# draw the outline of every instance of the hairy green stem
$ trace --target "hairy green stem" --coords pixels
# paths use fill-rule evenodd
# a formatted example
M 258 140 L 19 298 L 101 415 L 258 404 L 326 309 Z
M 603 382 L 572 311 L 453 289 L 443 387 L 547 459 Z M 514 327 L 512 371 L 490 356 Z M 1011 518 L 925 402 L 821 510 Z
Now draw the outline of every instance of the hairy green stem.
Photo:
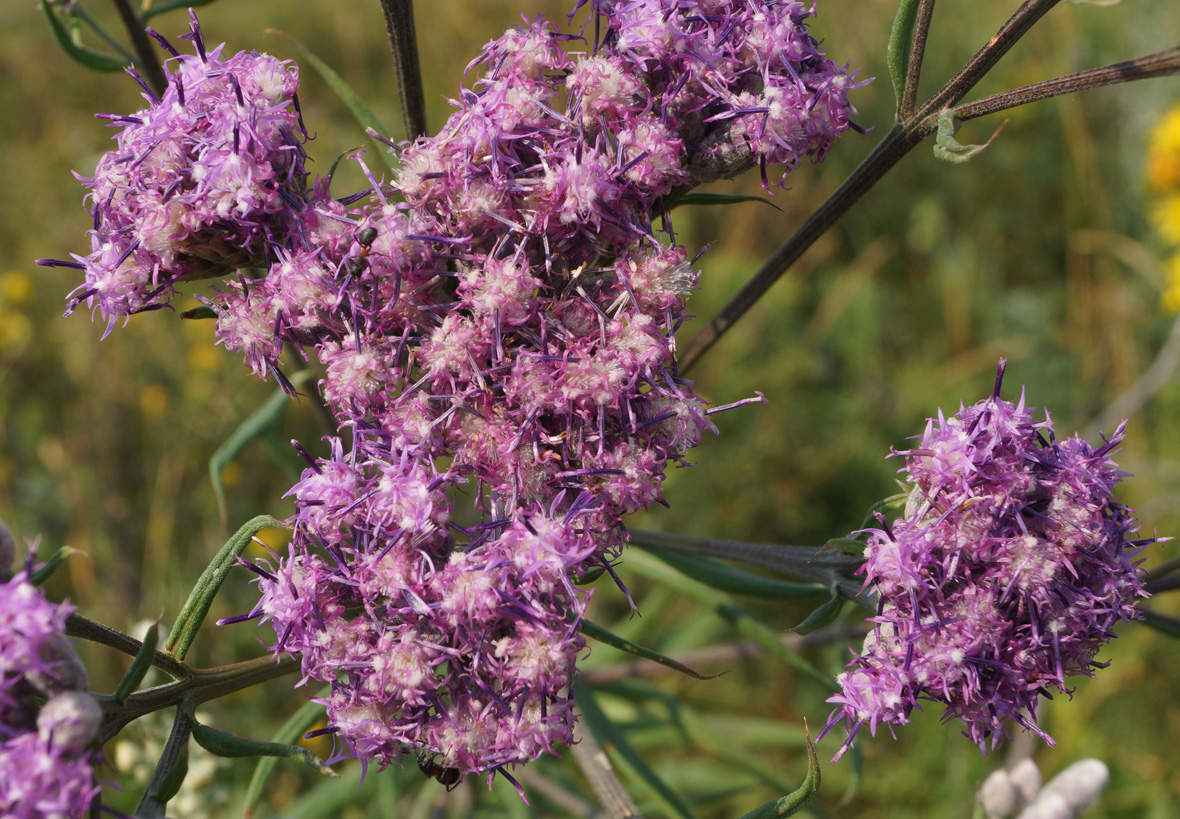
M 381 0 L 388 36 L 395 65 L 402 108 L 403 123 L 407 139 L 412 140 L 427 133 L 427 127 L 423 87 L 415 31 L 412 0 Z
M 918 10 L 906 75 L 905 87 L 899 109 L 902 120 L 909 117 L 913 112 L 916 104 L 918 88 L 928 35 L 935 4 L 935 0 L 921 0 Z

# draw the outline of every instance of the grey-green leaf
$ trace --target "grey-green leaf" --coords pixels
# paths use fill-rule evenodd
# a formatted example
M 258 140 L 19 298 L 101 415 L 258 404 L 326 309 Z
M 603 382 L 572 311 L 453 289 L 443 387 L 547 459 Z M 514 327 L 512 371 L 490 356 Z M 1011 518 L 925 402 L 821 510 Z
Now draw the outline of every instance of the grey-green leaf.
M 105 72 L 121 71 L 129 64 L 127 60 L 80 46 L 75 43 L 57 15 L 50 6 L 46 0 L 40 0 L 40 5 L 53 34 L 60 47 L 74 60 L 85 67 L 93 70 Z
M 371 128 L 385 138 L 389 139 L 389 133 L 374 113 L 364 101 L 339 74 L 298 41 L 285 32 L 268 28 L 267 32 L 284 38 L 294 46 L 303 54 L 305 62 L 309 63 L 343 102 L 364 129 Z
M 676 200 L 675 206 L 690 205 L 728 205 L 752 201 L 761 202 L 781 211 L 779 207 L 767 197 L 752 195 L 709 193 L 688 193 Z
M 715 679 L 718 675 L 706 676 L 671 658 L 625 639 L 587 620 L 582 620 L 580 631 L 587 636 L 620 650 L 655 662 L 700 680 Z
M 272 742 L 291 745 L 296 742 L 320 719 L 324 717 L 324 705 L 309 701 L 291 716 L 280 728 L 272 738 Z M 243 812 L 246 817 L 250 817 L 264 795 L 266 783 L 276 767 L 279 757 L 273 756 L 265 756 L 259 760 L 247 789 Z M 327 696 L 329 689 L 325 689 L 319 696 Z
M 203 622 L 222 583 L 254 536 L 264 529 L 284 526 L 281 522 L 267 514 L 252 519 L 242 526 L 226 543 L 210 563 L 194 586 L 185 604 L 177 618 L 165 647 L 165 652 L 182 662 Z
M 151 667 L 159 637 L 159 621 L 158 619 L 148 627 L 140 647 L 130 667 L 118 684 L 113 695 L 115 700 L 120 704 L 125 703 L 127 698 L 137 689 Z
M 800 635 L 808 634 L 835 621 L 839 615 L 845 599 L 834 584 L 831 589 L 831 599 L 811 612 L 803 622 L 791 630 Z
M 742 817 L 740 819 L 777 819 L 793 815 L 802 809 L 819 789 L 821 777 L 817 756 L 809 731 L 805 725 L 808 768 L 804 781 L 799 788 L 782 798 L 765 803 Z
M 254 740 L 242 737 L 195 722 L 192 728 L 192 738 L 203 748 L 213 754 L 227 758 L 261 756 L 287 758 L 302 762 L 331 778 L 338 775 L 320 760 L 307 748 L 283 743 Z
M 224 526 L 228 516 L 226 496 L 221 476 L 222 470 L 252 441 L 278 428 L 279 423 L 291 401 L 290 397 L 280 388 L 273 393 L 246 419 L 235 430 L 215 451 L 209 460 L 209 475 L 218 504 L 221 519 Z
M 899 112 L 905 87 L 917 16 L 920 0 L 902 0 L 893 22 L 888 45 L 887 58 L 887 67 L 895 94 L 896 105 Z

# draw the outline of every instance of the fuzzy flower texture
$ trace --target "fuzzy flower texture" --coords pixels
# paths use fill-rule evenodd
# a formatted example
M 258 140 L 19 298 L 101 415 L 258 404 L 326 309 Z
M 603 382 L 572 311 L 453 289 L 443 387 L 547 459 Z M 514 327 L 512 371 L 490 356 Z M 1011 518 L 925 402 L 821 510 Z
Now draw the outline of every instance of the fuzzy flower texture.
M 1124 476 L 1109 457 L 1124 437 L 1123 425 L 1097 450 L 1078 437 L 1057 441 L 1049 418 L 1036 423 L 1022 400 L 1016 406 L 998 398 L 1005 364 L 1001 362 L 994 395 L 948 418 L 931 419 L 919 446 L 903 452 L 911 491 L 904 517 L 885 529 L 871 531 L 866 551 L 865 586 L 880 596 L 874 629 L 847 671 L 838 676 L 842 692 L 828 700 L 837 704 L 824 732 L 846 722 L 847 739 L 835 757 L 840 758 L 862 726 L 904 725 L 920 699 L 945 704 L 944 719 L 959 718 L 966 726 L 964 734 L 986 751 L 998 746 L 1012 722 L 1054 744 L 1036 722 L 1037 701 L 1052 688 L 1067 693 L 1066 678 L 1103 666 L 1093 659 L 1119 621 L 1136 617 L 1133 599 L 1145 593 L 1133 558 L 1150 540 L 1131 540 L 1138 526 L 1112 492 Z
M 579 628 L 589 592 L 581 583 L 610 569 L 628 537 L 621 518 L 662 499 L 662 476 L 714 427 L 704 404 L 676 371 L 674 336 L 697 278 L 684 247 L 675 244 L 666 205 L 690 186 L 751 168 L 819 159 L 849 125 L 851 76 L 824 57 L 803 23 L 813 14 L 802 3 L 767 0 L 590 0 L 589 43 L 540 19 L 491 41 L 470 68 L 483 73 L 452 102 L 457 109 L 437 135 L 394 148 L 401 166 L 392 180 L 346 199 L 332 198 L 323 179 L 300 191 L 303 152 L 293 66 L 262 55 L 206 52 L 193 17 L 194 55 L 174 59 L 168 92 L 134 117 L 116 119 L 119 145 L 90 180 L 95 253 L 71 263 L 88 277 L 71 304 L 87 304 L 110 321 L 168 303 L 175 282 L 266 259 L 264 271 L 243 270 L 206 303 L 217 315 L 218 342 L 242 353 L 253 372 L 282 379 L 280 354 L 315 357 L 325 368 L 320 388 L 342 432 L 291 491 L 297 505 L 290 551 L 259 567 L 261 600 L 252 614 L 275 627 L 274 651 L 300 655 L 305 682 L 330 682 L 329 727 L 352 755 L 382 763 L 415 751 L 461 773 L 496 772 L 570 744 L 574 717 L 570 686 L 583 641 Z M 455 510 L 460 493 L 474 501 L 474 512 Z
M 29 566 L 0 585 L 0 773 L 0 816 L 16 819 L 69 819 L 86 816 L 100 789 L 93 779 L 97 752 L 91 747 L 102 719 L 97 700 L 87 692 L 88 674 L 65 636 L 65 621 L 72 607 L 49 602 L 41 589 L 29 582 Z M 0 522 L 0 535 L 8 534 Z

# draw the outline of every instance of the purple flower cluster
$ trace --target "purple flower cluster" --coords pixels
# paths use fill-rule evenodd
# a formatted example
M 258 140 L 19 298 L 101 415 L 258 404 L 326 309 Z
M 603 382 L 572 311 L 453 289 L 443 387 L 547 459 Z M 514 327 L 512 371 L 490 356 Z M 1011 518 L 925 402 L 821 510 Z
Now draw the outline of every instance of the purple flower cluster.
M 871 533 L 866 551 L 865 584 L 880 596 L 875 625 L 860 653 L 838 679 L 843 691 L 828 701 L 838 704 L 824 732 L 845 721 L 849 736 L 837 756 L 844 754 L 861 726 L 904 725 L 920 699 L 945 704 L 944 719 L 958 718 L 966 724 L 965 735 L 985 750 L 999 746 L 1011 721 L 1053 744 L 1036 723 L 1037 699 L 1052 687 L 1067 693 L 1066 678 L 1102 666 L 1093 659 L 1119 621 L 1135 617 L 1134 598 L 1144 593 L 1133 557 L 1148 541 L 1131 540 L 1138 526 L 1112 492 L 1123 476 L 1109 456 L 1123 439 L 1123 425 L 1097 450 L 1078 437 L 1057 441 L 1049 418 L 1035 423 L 1022 398 L 1016 406 L 998 398 L 1004 365 L 1002 361 L 993 396 L 948 418 L 931 419 L 919 446 L 903 452 L 911 490 L 904 518 Z
M 283 353 L 318 359 L 325 369 L 320 387 L 342 433 L 292 490 L 297 509 L 289 552 L 261 567 L 259 615 L 276 629 L 275 651 L 299 654 L 306 680 L 330 682 L 329 727 L 355 756 L 382 762 L 420 750 L 463 773 L 501 770 L 572 742 L 571 679 L 584 642 L 578 631 L 588 595 L 576 583 L 607 570 L 628 538 L 621 518 L 662 499 L 662 476 L 714 427 L 704 404 L 676 371 L 674 336 L 697 278 L 684 247 L 675 244 L 666 205 L 688 186 L 760 165 L 818 159 L 849 124 L 851 78 L 823 56 L 802 23 L 812 14 L 801 3 L 746 0 L 592 2 L 597 35 L 588 54 L 562 47 L 576 38 L 539 19 L 490 42 L 470 68 L 483 70 L 439 133 L 400 148 L 400 169 L 388 185 L 373 181 L 365 204 L 331 198 L 324 179 L 303 194 L 293 72 L 266 57 L 206 55 L 194 17 L 192 36 L 200 58 L 182 58 L 166 97 L 134 120 L 132 145 L 103 161 L 90 185 L 103 225 L 122 224 L 118 208 L 135 203 L 137 224 L 192 225 L 169 258 L 237 266 L 265 259 L 261 270 L 225 283 L 212 300 L 218 343 L 242 353 L 253 372 L 280 378 Z M 190 271 L 153 260 L 128 291 L 103 272 L 74 299 L 93 299 L 111 316 L 145 309 Z M 183 166 L 154 187 L 124 178 L 159 153 Z M 253 185 L 208 188 L 222 159 Z M 115 269 L 159 244 L 128 233 Z M 199 113 L 192 110 L 200 84 L 189 76 L 218 78 Z M 247 74 L 283 79 L 258 97 Z M 217 245 L 210 233 L 236 249 L 229 256 L 196 252 Z M 116 308 L 106 292 L 134 293 Z M 187 147 L 160 153 L 168 137 Z M 462 492 L 475 511 L 455 511 Z
M 86 671 L 64 635 L 65 621 L 72 607 L 50 603 L 41 589 L 29 583 L 27 568 L 0 585 L 0 772 L 0 816 L 18 819 L 50 819 L 54 817 L 80 817 L 86 814 L 101 789 L 94 781 L 95 752 L 88 748 L 97 734 L 102 715 L 96 700 L 85 692 L 88 682 Z M 36 702 L 48 698 L 39 709 Z
M 67 265 L 85 270 L 85 282 L 71 294 L 70 311 L 83 302 L 103 313 L 110 329 L 118 318 L 166 305 L 177 282 L 228 275 L 237 268 L 266 262 L 270 243 L 284 244 L 299 222 L 305 187 L 303 132 L 295 97 L 298 81 L 295 65 L 263 54 L 241 52 L 230 58 L 221 58 L 222 46 L 206 52 L 194 15 L 190 36 L 197 49 L 196 56 L 180 55 L 162 38 L 156 38 L 173 54 L 167 90 L 159 99 L 136 74 L 150 106 L 131 116 L 102 115 L 120 130 L 117 149 L 103 156 L 92 178 L 83 178 L 94 219 L 91 254 Z

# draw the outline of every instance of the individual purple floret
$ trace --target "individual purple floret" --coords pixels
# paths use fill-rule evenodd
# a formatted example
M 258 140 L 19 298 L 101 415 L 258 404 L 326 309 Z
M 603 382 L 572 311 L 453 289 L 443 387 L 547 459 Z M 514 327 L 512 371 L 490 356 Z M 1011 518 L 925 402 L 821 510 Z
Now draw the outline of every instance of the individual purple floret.
M 1138 528 L 1129 511 L 1113 495 L 1115 485 L 1126 476 L 1109 457 L 1124 437 L 1124 424 L 1097 450 L 1079 438 L 1057 441 L 1049 417 L 1035 423 L 1022 398 L 1016 406 L 998 398 L 1005 362 L 1001 361 L 993 396 L 948 418 L 930 419 L 920 446 L 901 452 L 911 489 L 905 516 L 890 527 L 871 531 L 866 550 L 865 585 L 880 597 L 874 630 L 839 681 L 843 691 L 828 701 L 837 704 L 824 733 L 844 721 L 848 736 L 835 758 L 847 751 L 861 726 L 904 725 L 920 699 L 945 704 L 944 719 L 960 718 L 966 725 L 965 735 L 985 750 L 999 746 L 1013 722 L 1053 745 L 1053 740 L 1035 723 L 1038 700 L 1052 688 L 1067 693 L 1066 678 L 1104 666 L 1094 658 L 1119 621 L 1137 617 L 1133 599 L 1145 595 L 1134 557 L 1150 540 L 1132 540 Z
M 86 815 L 100 791 L 93 774 L 95 753 L 89 749 L 101 723 L 101 712 L 96 700 L 84 691 L 88 679 L 65 635 L 65 621 L 73 607 L 49 602 L 40 588 L 29 583 L 29 566 L 0 585 L 0 773 L 0 816 L 18 819 L 74 819 Z
M 221 56 L 223 45 L 207 51 L 194 14 L 188 39 L 194 43 L 197 55 L 179 55 L 160 38 L 173 55 L 166 92 L 159 98 L 138 78 L 149 106 L 131 116 L 105 115 L 119 129 L 117 149 L 102 157 L 92 178 L 80 178 L 89 190 L 88 203 L 94 218 L 92 253 L 73 262 L 42 261 L 84 269 L 87 280 L 72 293 L 68 313 L 84 302 L 107 318 L 108 332 L 118 318 L 166 305 L 177 282 L 231 274 L 236 268 L 269 260 L 268 242 L 284 242 L 299 220 L 305 184 L 303 133 L 296 100 L 298 81 L 295 65 L 263 54 L 241 52 L 227 59 Z

